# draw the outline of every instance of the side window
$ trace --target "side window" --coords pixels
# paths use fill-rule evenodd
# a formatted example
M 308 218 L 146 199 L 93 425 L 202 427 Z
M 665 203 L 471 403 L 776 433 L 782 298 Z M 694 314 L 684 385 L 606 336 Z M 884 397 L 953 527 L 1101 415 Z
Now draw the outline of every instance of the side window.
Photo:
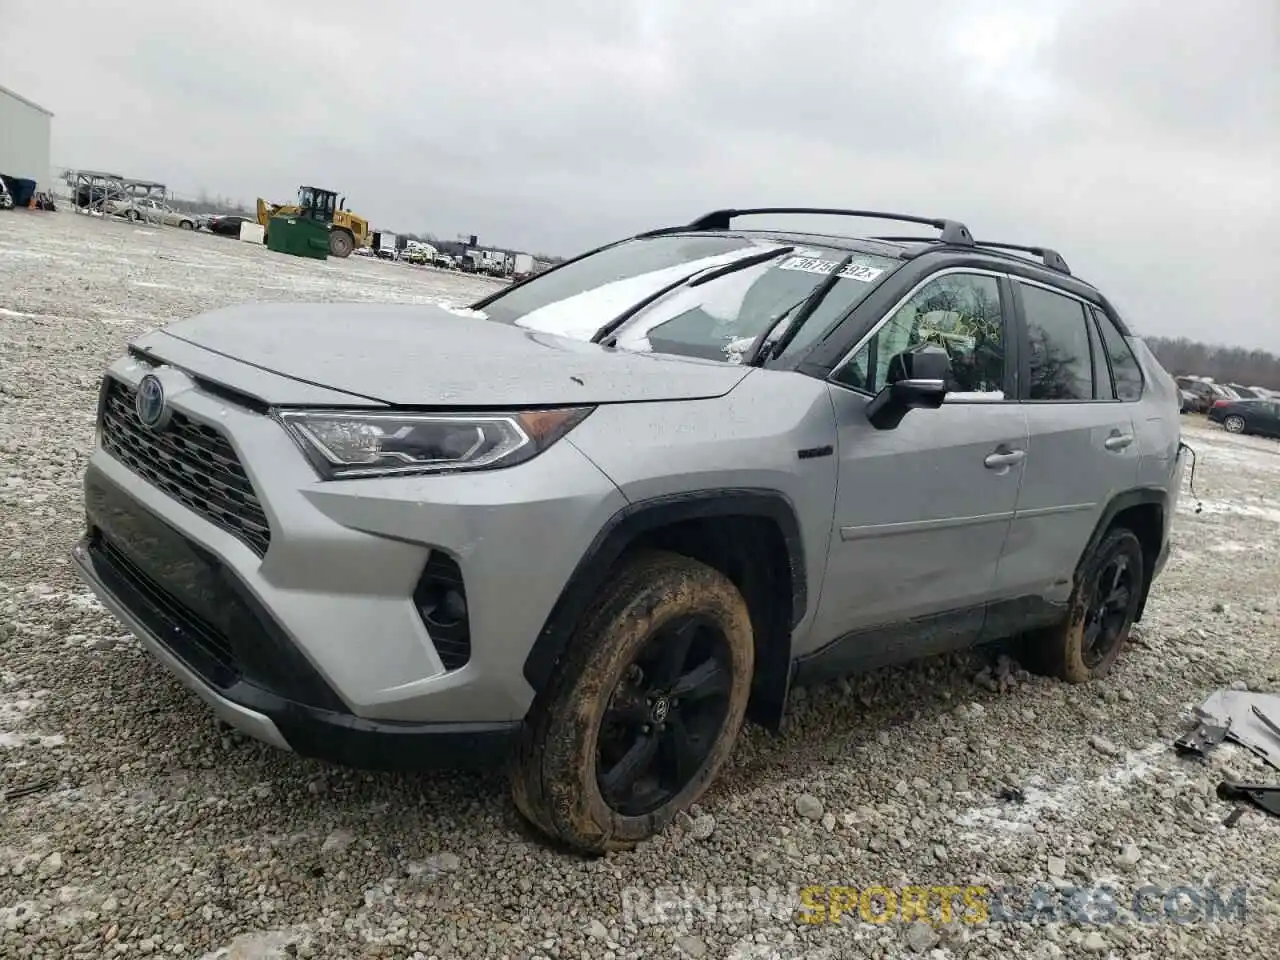
M 1093 308 L 1093 314 L 1101 334 L 1110 363 L 1117 396 L 1120 400 L 1139 400 L 1143 391 L 1143 377 L 1137 360 L 1128 344 L 1108 316 L 1100 310 Z
M 950 354 L 952 369 L 951 392 L 1003 396 L 1005 366 L 1004 329 L 998 279 L 984 275 L 948 274 L 923 285 L 835 374 L 835 381 L 876 394 L 885 385 L 889 362 L 894 355 L 924 341 L 940 344 Z
M 1078 300 L 1027 284 L 1019 284 L 1024 305 L 1030 354 L 1029 400 L 1065 401 L 1090 400 L 1094 397 L 1091 351 L 1083 304 Z

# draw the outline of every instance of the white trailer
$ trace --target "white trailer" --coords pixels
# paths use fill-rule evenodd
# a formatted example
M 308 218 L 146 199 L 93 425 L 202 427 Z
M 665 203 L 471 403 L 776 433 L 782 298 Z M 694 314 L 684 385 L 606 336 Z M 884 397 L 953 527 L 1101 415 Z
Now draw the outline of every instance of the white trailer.
M 50 150 L 52 112 L 3 87 L 0 87 L 0 173 L 18 179 L 35 181 L 37 190 L 49 190 L 51 181 Z M 6 37 L 7 42 L 14 43 L 13 37 Z

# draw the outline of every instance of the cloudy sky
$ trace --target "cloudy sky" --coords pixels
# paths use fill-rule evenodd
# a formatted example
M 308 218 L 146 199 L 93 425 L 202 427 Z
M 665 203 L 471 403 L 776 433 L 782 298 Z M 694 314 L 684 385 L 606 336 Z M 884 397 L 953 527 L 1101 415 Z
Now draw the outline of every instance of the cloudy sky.
M 789 204 L 895 209 L 965 220 L 979 237 L 1056 246 L 1078 273 L 1104 287 L 1138 330 L 1280 349 L 1277 197 L 1280 31 L 1277 0 L 1005 0 L 537 0 L 377 0 L 128 0 L 0 0 L 5 36 L 0 82 L 54 111 L 53 163 L 164 181 L 179 193 L 284 200 L 306 181 L 346 192 L 350 206 L 386 230 L 477 233 L 483 242 L 567 254 L 638 229 L 684 220 L 714 207 Z

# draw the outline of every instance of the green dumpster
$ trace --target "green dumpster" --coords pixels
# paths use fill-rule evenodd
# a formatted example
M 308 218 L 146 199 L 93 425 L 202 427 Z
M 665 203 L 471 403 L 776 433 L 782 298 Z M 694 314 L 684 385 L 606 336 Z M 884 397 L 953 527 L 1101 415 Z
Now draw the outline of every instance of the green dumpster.
M 278 216 L 270 219 L 267 234 L 267 245 L 270 250 L 287 254 L 324 260 L 329 256 L 329 232 L 328 225 L 306 217 L 292 216 Z

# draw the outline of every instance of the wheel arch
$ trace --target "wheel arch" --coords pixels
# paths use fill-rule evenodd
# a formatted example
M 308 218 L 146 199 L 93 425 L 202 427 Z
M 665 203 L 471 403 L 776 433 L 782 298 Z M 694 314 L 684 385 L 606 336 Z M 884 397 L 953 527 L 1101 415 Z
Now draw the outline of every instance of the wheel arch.
M 618 511 L 604 525 L 580 558 L 522 664 L 524 677 L 537 694 L 543 692 L 567 648 L 576 626 L 619 562 L 631 549 L 655 546 L 694 557 L 716 567 L 733 579 L 747 600 L 756 634 L 756 673 L 748 715 L 754 721 L 775 729 L 780 725 L 790 676 L 791 632 L 807 612 L 808 594 L 803 543 L 795 507 L 782 492 L 759 488 L 724 488 L 693 491 L 635 502 Z
M 1168 492 L 1156 487 L 1134 489 L 1118 494 L 1108 503 L 1092 533 L 1074 571 L 1073 581 L 1078 581 L 1082 569 L 1109 531 L 1118 526 L 1128 527 L 1137 537 L 1143 548 L 1144 570 L 1142 593 L 1135 620 L 1141 619 L 1162 549 L 1169 505 Z

